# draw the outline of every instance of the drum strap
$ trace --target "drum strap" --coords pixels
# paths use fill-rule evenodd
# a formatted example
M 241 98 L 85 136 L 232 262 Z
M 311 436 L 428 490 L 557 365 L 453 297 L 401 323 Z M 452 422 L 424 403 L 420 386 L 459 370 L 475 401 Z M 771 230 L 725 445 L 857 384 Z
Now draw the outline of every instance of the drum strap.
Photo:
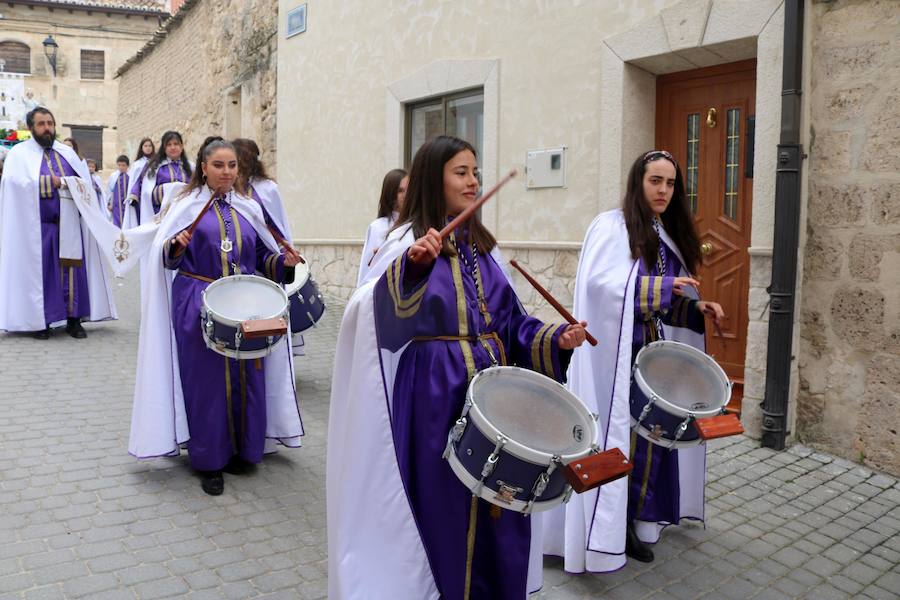
M 487 340 L 493 340 L 496 344 L 499 350 L 500 354 L 499 360 L 501 365 L 506 366 L 507 364 L 505 347 L 499 335 L 495 332 L 491 332 L 473 336 L 445 335 L 437 336 L 414 336 L 411 341 L 447 341 L 451 342 L 466 341 L 473 343 L 479 342 L 487 348 L 489 354 L 493 354 L 487 345 Z
M 211 283 L 215 281 L 216 279 L 183 270 L 179 270 L 178 274 L 193 278 L 204 282 Z

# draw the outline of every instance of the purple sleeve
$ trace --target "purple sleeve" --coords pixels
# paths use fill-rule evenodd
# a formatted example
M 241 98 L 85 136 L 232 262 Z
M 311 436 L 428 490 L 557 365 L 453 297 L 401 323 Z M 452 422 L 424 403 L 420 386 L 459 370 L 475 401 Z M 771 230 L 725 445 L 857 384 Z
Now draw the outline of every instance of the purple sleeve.
M 405 252 L 389 264 L 385 272 L 376 283 L 374 293 L 376 324 L 380 345 L 393 352 L 397 350 L 415 336 L 417 331 L 424 327 L 428 330 L 435 330 L 437 324 L 430 322 L 423 324 L 420 311 L 434 265 L 420 268 L 407 259 Z
M 698 333 L 704 333 L 705 329 L 705 317 L 698 307 L 698 301 L 680 296 L 674 296 L 674 298 L 671 309 L 663 318 L 663 322 L 669 325 L 686 328 Z
M 266 278 L 279 283 L 293 283 L 295 268 L 285 266 L 285 255 L 278 253 L 274 253 L 269 250 L 257 235 L 256 245 L 257 265 L 257 271 L 263 274 Z
M 165 268 L 171 270 L 177 270 L 180 266 L 185 254 L 185 250 L 182 250 L 180 253 L 176 254 L 176 246 L 173 242 L 172 238 L 171 238 L 165 242 L 163 246 L 163 263 Z
M 545 323 L 518 310 L 511 320 L 509 338 L 511 346 L 508 353 L 515 365 L 541 373 L 561 383 L 566 382 L 566 373 L 572 354 L 572 350 L 560 350 L 559 345 L 559 337 L 567 327 L 567 323 Z
M 674 277 L 662 276 L 644 276 L 636 277 L 634 307 L 636 317 L 642 319 L 655 312 L 668 312 L 672 306 Z

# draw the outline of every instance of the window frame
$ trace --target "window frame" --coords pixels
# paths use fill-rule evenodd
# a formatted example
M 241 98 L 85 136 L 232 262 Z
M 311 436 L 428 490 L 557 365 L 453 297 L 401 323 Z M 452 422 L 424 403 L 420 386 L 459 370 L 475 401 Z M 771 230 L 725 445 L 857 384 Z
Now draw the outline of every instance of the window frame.
M 418 108 L 440 105 L 441 109 L 442 135 L 447 135 L 448 106 L 450 102 L 480 94 L 484 103 L 485 87 L 481 85 L 458 90 L 448 93 L 432 96 L 403 104 L 404 112 L 404 167 L 407 171 L 411 168 L 412 158 L 412 125 L 413 111 Z M 482 116 L 484 113 L 484 105 L 483 103 Z
M 79 59 L 79 79 L 86 81 L 106 81 L 106 49 L 88 48 L 80 48 Z M 102 73 L 100 77 L 85 77 L 85 52 L 92 53 L 100 53 L 103 59 L 102 66 Z
M 10 39 L 0 40 L 0 44 L 7 44 L 13 46 L 18 46 L 25 49 L 27 52 L 27 71 L 11 71 L 6 64 L 2 72 L 23 75 L 32 75 L 32 55 L 31 57 L 32 50 L 29 44 L 20 40 Z

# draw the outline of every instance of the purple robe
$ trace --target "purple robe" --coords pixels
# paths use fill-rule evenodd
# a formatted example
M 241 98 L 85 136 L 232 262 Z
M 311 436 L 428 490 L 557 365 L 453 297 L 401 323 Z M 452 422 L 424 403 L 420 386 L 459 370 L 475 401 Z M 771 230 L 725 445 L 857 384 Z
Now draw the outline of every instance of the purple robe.
M 252 463 L 261 462 L 264 450 L 266 426 L 266 404 L 264 366 L 263 360 L 237 360 L 218 354 L 207 348 L 202 335 L 200 321 L 203 291 L 210 283 L 193 276 L 217 279 L 224 276 L 259 272 L 278 283 L 292 276 L 293 269 L 284 267 L 284 256 L 270 252 L 258 237 L 251 223 L 223 199 L 218 199 L 203 216 L 188 247 L 182 254 L 173 257 L 170 242 L 165 243 L 163 260 L 166 268 L 179 271 L 172 284 L 172 317 L 186 414 L 190 436 L 187 446 L 192 468 L 203 471 L 220 470 L 235 454 Z M 232 249 L 227 253 L 221 251 L 221 244 L 225 236 L 232 241 Z
M 635 287 L 634 306 L 635 316 L 632 341 L 632 364 L 642 347 L 660 338 L 653 317 L 658 314 L 662 322 L 667 325 L 687 328 L 699 333 L 704 333 L 704 315 L 697 307 L 697 301 L 673 293 L 673 279 L 684 270 L 674 251 L 661 241 L 665 262 L 664 272 L 660 274 L 659 265 L 655 264 L 648 270 L 643 260 L 639 261 Z M 679 500 L 680 494 L 678 463 L 678 450 L 665 448 L 649 442 L 632 430 L 632 462 L 634 467 L 629 479 L 628 510 L 628 521 L 635 519 L 654 522 L 678 523 L 680 514 Z
M 567 325 L 546 324 L 525 314 L 506 276 L 490 254 L 478 252 L 476 272 L 471 248 L 460 242 L 462 258 L 439 256 L 430 270 L 423 272 L 407 261 L 405 252 L 395 260 L 378 281 L 374 292 L 376 329 L 379 347 L 395 352 L 410 341 L 401 357 L 394 382 L 391 412 L 393 438 L 402 479 L 440 595 L 446 600 L 460 600 L 466 595 L 466 579 L 470 579 L 470 599 L 525 599 L 532 519 L 517 512 L 502 510 L 499 519 L 490 515 L 491 504 L 479 499 L 474 522 L 470 522 L 473 494 L 459 481 L 442 455 L 450 428 L 461 413 L 469 381 L 477 371 L 492 366 L 487 346 L 499 362 L 536 370 L 562 382 L 572 352 L 558 350 L 558 338 Z M 474 526 L 474 545 L 470 577 L 466 576 L 470 526 Z M 483 289 L 484 304 L 479 301 L 476 289 Z M 424 339 L 450 335 L 451 339 Z
M 154 214 L 158 214 L 162 203 L 164 190 L 162 186 L 167 183 L 178 182 L 188 182 L 190 178 L 180 161 L 169 161 L 159 165 L 156 171 L 154 187 L 151 193 L 151 200 Z M 149 165 L 144 167 L 133 186 L 129 195 L 137 208 L 140 204 L 144 180 L 147 174 Z M 136 211 L 140 213 L 139 207 Z
M 112 213 L 113 222 L 116 226 L 121 227 L 123 223 L 127 206 L 125 202 L 128 195 L 128 173 L 127 172 L 120 172 L 117 178 L 113 189 L 111 201 L 112 207 L 111 211 Z
M 39 178 L 39 200 L 42 238 L 42 264 L 44 309 L 45 321 L 47 325 L 70 318 L 90 317 L 90 305 L 86 270 L 82 261 L 61 261 L 59 256 L 60 246 L 59 234 L 60 200 L 59 190 L 52 186 L 52 177 L 79 176 L 61 154 L 52 149 L 44 151 Z

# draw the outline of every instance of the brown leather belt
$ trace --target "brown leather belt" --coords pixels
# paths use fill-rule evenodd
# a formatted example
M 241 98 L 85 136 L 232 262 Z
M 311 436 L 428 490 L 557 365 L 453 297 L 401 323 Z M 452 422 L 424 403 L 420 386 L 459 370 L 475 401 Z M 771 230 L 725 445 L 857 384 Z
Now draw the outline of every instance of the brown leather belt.
M 193 278 L 204 282 L 211 283 L 215 281 L 216 279 L 182 270 L 178 270 L 178 274 Z
M 467 341 L 471 343 L 481 343 L 493 360 L 503 365 L 507 365 L 505 347 L 499 335 L 495 332 L 491 332 L 473 336 L 444 335 L 438 336 L 414 336 L 411 341 L 417 342 L 426 341 Z M 500 360 L 496 361 L 493 352 L 487 344 L 488 340 L 493 340 L 496 344 L 501 355 Z

